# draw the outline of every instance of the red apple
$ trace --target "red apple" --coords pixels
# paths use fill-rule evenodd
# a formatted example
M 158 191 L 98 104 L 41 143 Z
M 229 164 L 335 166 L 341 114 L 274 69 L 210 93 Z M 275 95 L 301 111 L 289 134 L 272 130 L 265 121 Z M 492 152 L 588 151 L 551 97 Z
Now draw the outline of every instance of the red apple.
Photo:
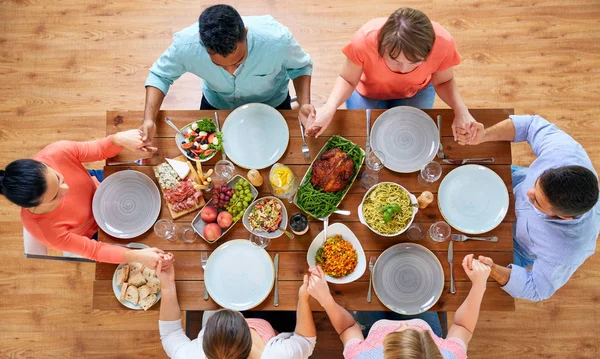
M 221 229 L 217 223 L 208 223 L 204 228 L 203 233 L 205 238 L 209 241 L 214 241 L 218 239 L 221 235 L 222 234 L 222 230 Z
M 206 206 L 201 212 L 201 219 L 206 223 L 212 223 L 216 221 L 217 219 L 217 210 L 215 207 L 211 206 Z
M 220 227 L 224 229 L 228 228 L 232 223 L 233 222 L 233 218 L 231 214 L 229 212 L 225 211 L 220 213 L 219 213 L 217 218 L 217 222 Z

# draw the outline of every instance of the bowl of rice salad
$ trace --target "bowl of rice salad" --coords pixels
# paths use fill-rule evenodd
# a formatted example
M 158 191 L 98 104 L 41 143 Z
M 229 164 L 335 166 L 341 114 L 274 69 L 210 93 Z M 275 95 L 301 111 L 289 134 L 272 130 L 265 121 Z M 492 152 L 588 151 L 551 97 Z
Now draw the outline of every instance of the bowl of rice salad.
M 331 283 L 342 284 L 353 282 L 362 276 L 366 270 L 367 264 L 364 251 L 356 235 L 345 225 L 341 223 L 334 223 L 328 227 L 327 235 L 328 239 L 324 241 L 324 234 L 322 230 L 315 238 L 311 244 L 307 252 L 307 261 L 310 267 L 316 267 L 318 264 L 324 271 L 326 280 Z

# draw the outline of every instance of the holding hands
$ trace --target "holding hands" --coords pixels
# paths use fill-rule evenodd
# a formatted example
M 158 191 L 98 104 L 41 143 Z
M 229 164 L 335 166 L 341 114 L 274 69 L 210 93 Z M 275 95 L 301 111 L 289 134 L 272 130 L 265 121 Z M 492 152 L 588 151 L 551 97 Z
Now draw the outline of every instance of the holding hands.
M 309 269 L 310 276 L 308 279 L 307 293 L 314 298 L 323 306 L 326 302 L 332 299 L 332 297 L 328 285 L 327 281 L 325 279 L 324 274 L 321 268 L 318 265 L 317 267 Z
M 151 140 L 143 140 L 143 132 L 139 129 L 135 129 L 131 130 L 123 131 L 115 134 L 112 141 L 114 145 L 124 147 L 124 148 L 133 152 L 153 152 L 157 151 L 157 148 L 152 146 Z
M 304 105 L 300 112 L 300 116 L 303 124 L 306 130 L 304 135 L 311 137 L 316 137 L 320 136 L 331 122 L 336 111 L 336 109 L 325 105 L 317 110 L 311 105 L 312 111 L 305 110 L 303 113 Z
M 469 254 L 462 260 L 462 265 L 467 275 L 471 281 L 473 286 L 484 288 L 486 287 L 486 283 L 491 271 L 491 267 L 483 263 L 479 260 L 474 258 L 474 254 Z

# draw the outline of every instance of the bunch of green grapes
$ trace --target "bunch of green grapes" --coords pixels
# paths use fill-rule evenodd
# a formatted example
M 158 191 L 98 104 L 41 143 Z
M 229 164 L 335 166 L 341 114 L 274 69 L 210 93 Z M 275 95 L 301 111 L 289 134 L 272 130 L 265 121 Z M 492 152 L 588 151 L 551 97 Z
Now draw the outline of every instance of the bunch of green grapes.
M 227 206 L 227 210 L 232 216 L 234 222 L 241 219 L 245 211 L 254 198 L 251 192 L 249 182 L 241 178 L 233 187 L 234 192 L 230 199 L 229 205 Z

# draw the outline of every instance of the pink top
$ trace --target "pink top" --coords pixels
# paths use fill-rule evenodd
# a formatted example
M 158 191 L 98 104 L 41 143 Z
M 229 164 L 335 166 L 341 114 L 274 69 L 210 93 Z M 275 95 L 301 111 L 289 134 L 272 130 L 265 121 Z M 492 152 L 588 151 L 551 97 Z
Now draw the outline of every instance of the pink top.
M 251 318 L 247 318 L 246 321 L 250 329 L 254 329 L 260 336 L 263 340 L 265 344 L 269 342 L 270 339 L 274 338 L 278 334 L 271 325 L 270 323 L 265 320 L 261 319 Z
M 411 319 L 413 320 L 401 321 L 381 320 L 376 322 L 371 328 L 367 337 L 365 340 L 352 339 L 346 343 L 343 354 L 345 359 L 349 359 L 384 358 L 383 353 L 383 342 L 386 335 L 395 331 L 404 326 L 418 327 L 429 331 L 433 339 L 439 348 L 442 355 L 445 359 L 467 359 L 467 349 L 465 344 L 460 338 L 454 338 L 442 339 L 433 333 L 430 326 L 424 321 L 420 319 Z
M 61 141 L 50 144 L 32 158 L 49 166 L 64 176 L 65 183 L 69 186 L 69 190 L 58 207 L 49 213 L 34 214 L 24 207 L 21 211 L 21 219 L 24 226 L 31 235 L 46 246 L 54 249 L 75 253 L 99 262 L 118 263 L 125 263 L 125 253 L 129 248 L 109 245 L 90 238 L 98 231 L 98 226 L 93 216 L 92 207 L 93 196 L 99 184 L 95 177 L 91 177 L 82 163 L 98 161 L 115 156 L 123 149 L 112 144 L 112 135 L 103 139 L 85 142 Z

